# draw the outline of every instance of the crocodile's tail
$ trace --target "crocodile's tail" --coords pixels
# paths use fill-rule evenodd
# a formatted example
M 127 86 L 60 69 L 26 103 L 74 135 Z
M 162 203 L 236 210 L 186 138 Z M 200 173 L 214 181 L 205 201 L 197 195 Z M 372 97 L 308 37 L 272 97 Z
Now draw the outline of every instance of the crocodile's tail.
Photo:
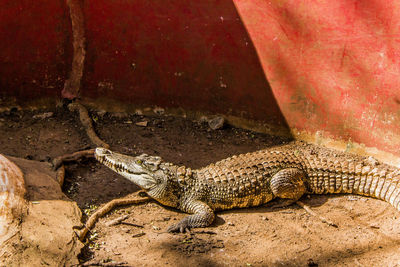
M 385 164 L 373 165 L 367 165 L 362 162 L 360 163 L 348 161 L 346 162 L 341 162 L 341 169 L 339 172 L 337 168 L 329 168 L 324 171 L 318 170 L 314 170 L 309 173 L 310 181 L 310 188 L 312 193 L 349 193 L 368 196 L 383 200 L 393 205 L 396 209 L 400 211 L 400 170 L 394 167 Z
M 380 176 L 378 172 L 378 175 L 374 175 L 362 176 L 360 184 L 357 189 L 355 184 L 353 192 L 357 194 L 369 196 L 386 201 L 396 208 L 396 209 L 400 211 L 400 173 L 396 173 L 394 177 L 391 173 L 385 176 Z M 366 180 L 363 184 L 362 180 Z

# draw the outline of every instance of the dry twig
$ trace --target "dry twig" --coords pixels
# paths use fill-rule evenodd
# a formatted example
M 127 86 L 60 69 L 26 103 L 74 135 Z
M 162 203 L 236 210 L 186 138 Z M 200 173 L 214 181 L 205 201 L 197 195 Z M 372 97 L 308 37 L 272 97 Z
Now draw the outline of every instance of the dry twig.
M 338 228 L 338 225 L 329 220 L 313 211 L 309 206 L 304 203 L 300 201 L 296 201 L 296 204 L 303 208 L 306 212 L 313 216 L 314 216 L 318 218 L 324 223 L 328 224 L 328 225 L 333 227 Z
M 140 228 L 144 228 L 144 226 L 142 225 L 140 225 L 128 222 L 123 222 L 123 220 L 120 224 L 131 226 Z
M 149 196 L 143 197 L 139 196 L 142 192 L 143 191 L 139 191 L 132 196 L 132 195 L 128 196 L 128 197 L 111 200 L 111 201 L 107 203 L 96 211 L 95 213 L 90 216 L 85 225 L 83 229 L 78 233 L 77 234 L 80 240 L 83 241 L 86 235 L 90 229 L 94 226 L 98 219 L 105 215 L 107 213 L 114 208 L 118 206 L 135 204 L 139 204 L 148 202 L 152 200 Z
M 132 235 L 133 239 L 134 238 L 140 237 L 145 235 L 145 233 L 144 232 L 140 232 L 140 233 Z

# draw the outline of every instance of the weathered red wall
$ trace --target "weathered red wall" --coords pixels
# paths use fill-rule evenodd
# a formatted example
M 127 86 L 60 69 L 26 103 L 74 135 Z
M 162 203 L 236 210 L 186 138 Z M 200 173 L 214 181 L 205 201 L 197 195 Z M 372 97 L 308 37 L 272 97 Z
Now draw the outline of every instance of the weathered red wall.
M 69 13 L 63 0 L 34 0 L 20 0 L 12 1 L 2 0 L 0 11 L 0 96 L 12 96 L 21 99 L 29 99 L 47 96 L 59 96 L 70 67 L 71 56 L 70 29 Z
M 400 74 L 400 2 L 393 0 L 360 1 L 356 0 L 322 1 L 211 0 L 197 1 L 166 0 L 162 1 L 133 0 L 94 1 L 84 0 L 82 5 L 85 19 L 86 47 L 86 58 L 81 91 L 83 97 L 113 99 L 137 105 L 155 105 L 207 111 L 236 115 L 285 126 L 285 119 L 290 127 L 313 134 L 320 132 L 329 137 L 348 139 L 400 155 Z M 72 50 L 71 29 L 66 1 L 32 0 L 3 1 L 0 13 L 0 96 L 16 96 L 20 101 L 49 96 L 59 96 L 71 67 Z
M 137 104 L 156 105 L 234 114 L 271 122 L 283 122 L 282 117 L 266 79 L 253 45 L 231 0 L 180 1 L 182 0 L 156 1 L 138 0 L 134 1 L 118 0 L 114 1 L 104 0 L 96 1 L 85 1 L 84 10 L 86 22 L 87 48 L 87 62 L 85 68 L 83 96 L 88 96 L 94 98 L 108 96 Z
M 237 8 L 255 46 L 278 103 L 290 127 L 314 133 L 320 131 L 331 137 L 348 139 L 400 155 L 400 2 L 396 0 L 373 0 L 367 1 L 349 0 L 332 1 L 328 0 L 316 1 L 312 0 L 300 1 L 293 0 L 281 1 L 249 0 L 234 0 Z

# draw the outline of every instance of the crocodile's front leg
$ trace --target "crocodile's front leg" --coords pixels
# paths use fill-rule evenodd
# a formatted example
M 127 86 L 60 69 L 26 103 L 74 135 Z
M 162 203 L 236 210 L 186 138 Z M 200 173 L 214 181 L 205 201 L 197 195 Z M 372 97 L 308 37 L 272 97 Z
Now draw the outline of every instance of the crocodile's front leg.
M 210 225 L 213 221 L 215 217 L 213 210 L 205 203 L 198 200 L 191 200 L 181 206 L 181 210 L 190 213 L 194 213 L 184 218 L 179 222 L 170 226 L 167 231 L 170 232 L 183 232 L 187 229 L 193 228 L 206 227 Z

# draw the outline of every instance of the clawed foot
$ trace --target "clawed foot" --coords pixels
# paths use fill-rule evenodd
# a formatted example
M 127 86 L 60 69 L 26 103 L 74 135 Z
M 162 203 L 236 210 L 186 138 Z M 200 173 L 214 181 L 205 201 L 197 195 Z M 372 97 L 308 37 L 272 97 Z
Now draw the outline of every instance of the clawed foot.
M 190 227 L 186 221 L 180 221 L 179 223 L 173 224 L 168 227 L 167 232 L 172 233 L 178 232 L 182 233 L 191 231 L 190 230 Z

